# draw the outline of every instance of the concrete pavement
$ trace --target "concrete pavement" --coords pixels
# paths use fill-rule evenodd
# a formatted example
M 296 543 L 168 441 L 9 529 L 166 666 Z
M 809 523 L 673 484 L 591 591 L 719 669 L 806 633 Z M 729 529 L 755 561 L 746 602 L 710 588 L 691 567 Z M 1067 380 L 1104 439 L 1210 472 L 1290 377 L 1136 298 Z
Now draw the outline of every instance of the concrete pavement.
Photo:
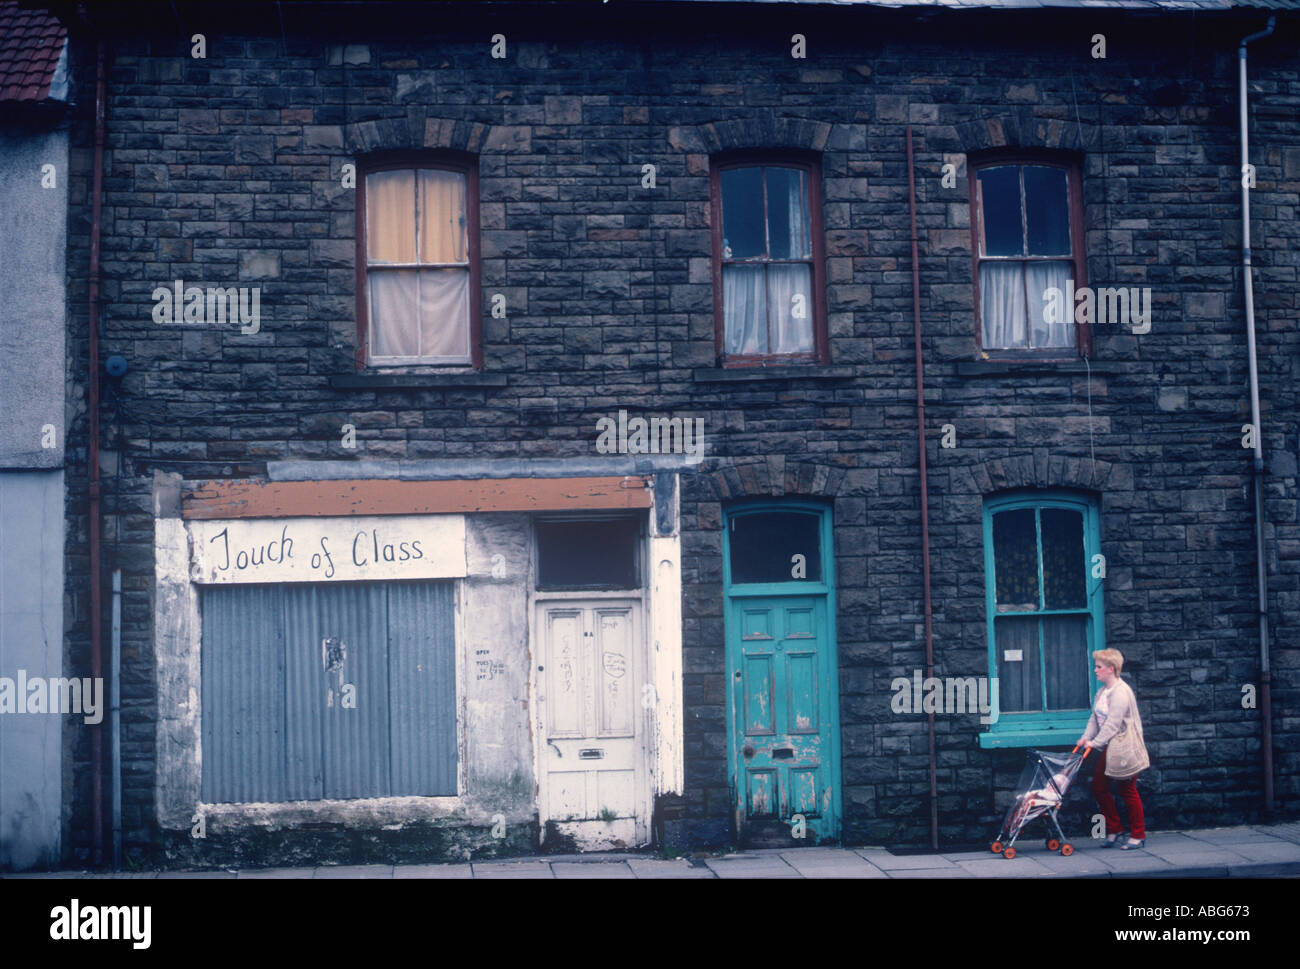
M 12 878 L 277 879 L 343 878 L 348 879 L 482 879 L 849 878 L 885 879 L 908 878 L 1245 877 L 1300 877 L 1300 821 L 1290 823 L 1151 833 L 1144 850 L 1102 849 L 1096 840 L 1075 841 L 1075 853 L 1068 858 L 1046 850 L 1041 837 L 1028 838 L 1017 843 L 1017 856 L 1010 860 L 982 851 L 898 855 L 880 847 L 769 849 L 671 859 L 640 853 L 603 853 L 499 859 L 447 864 L 322 866 L 293 868 L 111 873 L 72 871 L 7 875 Z

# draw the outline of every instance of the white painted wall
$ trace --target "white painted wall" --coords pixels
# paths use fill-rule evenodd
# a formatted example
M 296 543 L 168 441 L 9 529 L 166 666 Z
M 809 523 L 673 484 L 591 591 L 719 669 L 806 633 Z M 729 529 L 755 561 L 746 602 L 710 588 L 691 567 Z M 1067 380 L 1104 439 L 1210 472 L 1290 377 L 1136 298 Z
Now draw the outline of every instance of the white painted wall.
M 0 676 L 16 678 L 21 669 L 31 678 L 63 676 L 63 609 L 64 474 L 61 470 L 41 472 L 0 472 Z M 43 713 L 0 713 L 0 869 L 21 870 L 36 867 L 56 867 L 60 859 L 62 786 L 62 736 L 66 720 L 69 730 L 86 729 L 83 717 Z

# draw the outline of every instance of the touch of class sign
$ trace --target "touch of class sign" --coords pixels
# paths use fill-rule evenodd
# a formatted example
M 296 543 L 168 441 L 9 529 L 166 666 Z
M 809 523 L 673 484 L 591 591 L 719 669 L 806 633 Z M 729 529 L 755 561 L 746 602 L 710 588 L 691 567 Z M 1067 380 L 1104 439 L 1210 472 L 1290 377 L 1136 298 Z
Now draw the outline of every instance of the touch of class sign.
M 457 578 L 467 576 L 464 517 L 458 514 L 378 517 L 313 517 L 195 521 L 189 523 L 191 581 L 207 584 Z

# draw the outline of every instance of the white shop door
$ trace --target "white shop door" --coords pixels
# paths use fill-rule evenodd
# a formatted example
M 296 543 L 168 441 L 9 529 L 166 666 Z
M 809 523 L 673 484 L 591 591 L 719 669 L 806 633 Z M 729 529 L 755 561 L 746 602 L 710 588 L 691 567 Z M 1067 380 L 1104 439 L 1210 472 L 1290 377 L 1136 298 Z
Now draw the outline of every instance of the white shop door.
M 581 849 L 643 845 L 649 842 L 648 778 L 640 686 L 644 676 L 639 603 L 619 600 L 570 601 L 539 604 L 539 669 L 537 673 L 541 812 L 543 825 L 552 821 L 561 837 L 572 837 Z

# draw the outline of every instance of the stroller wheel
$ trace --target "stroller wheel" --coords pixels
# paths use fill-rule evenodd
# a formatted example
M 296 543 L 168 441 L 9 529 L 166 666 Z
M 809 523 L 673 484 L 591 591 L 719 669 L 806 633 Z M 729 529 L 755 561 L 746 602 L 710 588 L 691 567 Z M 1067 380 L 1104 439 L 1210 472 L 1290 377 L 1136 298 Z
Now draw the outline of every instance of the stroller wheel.
M 1007 847 L 1002 853 L 1004 858 L 1009 859 L 1013 859 L 1016 855 L 1016 849 L 1013 847 Z
M 991 851 L 994 853 L 1001 853 L 1003 849 L 1003 845 L 1001 841 L 994 841 L 991 845 Z
M 1061 845 L 1060 841 L 1055 838 L 1048 838 L 1046 844 L 1047 851 L 1056 851 Z
M 1074 849 L 1073 845 L 1069 843 L 1066 843 L 1061 846 L 1060 850 L 1061 856 L 1069 856 L 1074 853 Z

